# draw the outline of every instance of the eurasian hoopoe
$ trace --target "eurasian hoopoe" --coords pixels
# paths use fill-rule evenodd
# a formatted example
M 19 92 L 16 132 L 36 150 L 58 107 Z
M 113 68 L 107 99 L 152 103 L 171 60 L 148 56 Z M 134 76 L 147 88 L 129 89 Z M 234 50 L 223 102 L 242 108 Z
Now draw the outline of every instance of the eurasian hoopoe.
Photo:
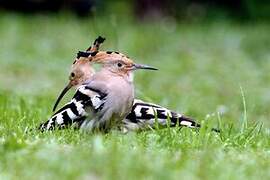
M 192 128 L 197 128 L 201 126 L 190 118 L 184 116 L 178 113 L 176 113 L 168 109 L 152 103 L 147 103 L 137 99 L 135 99 L 130 113 L 124 119 L 122 123 L 121 129 L 125 131 L 136 130 L 142 130 L 151 127 L 153 128 L 155 126 L 156 122 L 160 125 L 169 126 L 173 127 L 177 125 L 182 126 L 186 126 Z M 43 130 L 50 130 L 56 127 L 62 128 L 71 125 L 82 127 L 82 125 L 88 115 L 86 111 L 86 108 L 90 99 L 84 94 L 83 89 L 79 88 L 76 93 L 71 102 L 67 104 L 53 115 L 51 119 L 50 119 L 39 127 Z M 93 53 L 92 56 L 96 54 L 100 45 L 105 39 L 100 37 L 98 37 L 95 41 L 92 47 L 88 48 L 86 52 L 79 52 L 77 58 L 72 65 L 72 69 L 70 77 L 70 86 L 82 85 L 85 80 L 90 78 L 93 75 L 94 71 L 87 58 Z M 102 104 L 102 100 L 98 97 L 96 97 L 91 99 L 97 107 Z M 109 54 L 115 53 L 118 54 L 120 53 L 114 52 L 105 52 Z M 58 99 L 55 105 L 57 105 L 60 99 Z M 219 130 L 213 129 L 215 131 Z
M 79 91 L 91 98 L 87 102 L 88 108 L 88 115 L 87 119 L 81 124 L 81 128 L 91 131 L 96 129 L 98 130 L 107 131 L 122 124 L 122 119 L 124 119 L 129 113 L 131 111 L 134 99 L 134 91 L 132 75 L 133 71 L 140 69 L 152 70 L 156 70 L 158 69 L 145 65 L 139 64 L 135 64 L 131 59 L 124 55 L 120 53 L 116 53 L 104 52 L 100 51 L 92 54 L 88 57 L 90 62 L 96 64 L 101 64 L 102 66 L 101 70 L 90 77 L 83 85 L 79 87 Z M 60 96 L 61 97 L 73 86 L 70 82 L 64 89 Z M 76 108 L 74 112 L 71 110 L 67 110 L 67 114 L 72 115 L 76 115 Z
M 91 77 L 95 72 L 94 68 L 91 66 L 90 65 L 88 58 L 89 56 L 96 55 L 97 51 L 98 52 L 100 46 L 104 41 L 106 39 L 100 36 L 94 41 L 94 43 L 85 51 L 87 52 L 81 51 L 77 52 L 77 56 L 74 61 L 71 68 L 71 72 L 69 78 L 70 81 L 69 84 L 70 87 L 77 87 L 81 85 L 87 80 L 91 78 Z M 63 91 L 58 98 L 53 108 L 53 110 L 54 112 L 56 108 L 61 99 L 68 89 L 67 87 L 66 91 Z M 79 60 L 80 58 L 80 62 Z

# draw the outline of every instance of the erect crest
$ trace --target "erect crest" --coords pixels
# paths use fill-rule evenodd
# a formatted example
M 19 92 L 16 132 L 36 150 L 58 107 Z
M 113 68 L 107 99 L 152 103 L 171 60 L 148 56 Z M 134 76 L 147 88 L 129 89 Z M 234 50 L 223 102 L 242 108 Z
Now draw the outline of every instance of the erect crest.
M 121 60 L 128 64 L 133 63 L 133 61 L 127 56 L 123 54 L 116 51 L 99 51 L 99 49 L 101 45 L 105 40 L 105 38 L 100 36 L 98 37 L 97 37 L 91 46 L 85 51 L 79 51 L 77 54 L 77 55 L 76 59 L 73 64 L 74 64 L 79 60 L 87 60 L 90 62 L 95 62 L 100 63 L 98 62 L 113 60 L 111 61 L 117 60 Z
M 89 61 L 93 62 L 97 62 L 98 64 L 98 62 L 107 61 L 112 61 L 121 60 L 128 64 L 134 63 L 133 62 L 130 58 L 123 54 L 115 51 L 99 51 L 95 54 L 91 54 L 89 57 Z
M 86 51 L 90 52 L 94 52 L 98 51 L 100 46 L 106 39 L 100 36 L 97 38 L 96 38 L 92 46 L 89 47 Z
M 77 60 L 79 60 L 81 58 L 88 58 L 90 56 L 95 56 L 99 49 L 99 48 L 101 45 L 105 40 L 105 38 L 100 36 L 98 36 L 93 43 L 91 47 L 90 45 L 89 49 L 88 47 L 86 51 L 79 51 L 77 54 L 77 56 L 73 64 L 75 64 Z

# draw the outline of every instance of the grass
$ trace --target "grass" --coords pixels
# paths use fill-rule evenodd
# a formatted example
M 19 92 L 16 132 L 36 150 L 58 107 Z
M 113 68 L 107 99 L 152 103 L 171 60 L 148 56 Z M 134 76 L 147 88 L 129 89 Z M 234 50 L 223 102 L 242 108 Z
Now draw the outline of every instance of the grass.
M 243 24 L 227 21 L 195 24 L 189 23 L 178 23 L 162 19 L 158 22 L 139 22 L 131 19 L 121 19 L 113 15 L 91 19 L 79 19 L 69 15 L 60 15 L 54 16 L 40 15 L 34 17 L 2 13 L 0 17 L 0 157 L 0 179 L 181 179 L 270 179 L 270 137 L 269 130 L 270 78 L 269 74 L 270 66 L 270 25 L 265 23 Z M 137 72 L 135 79 L 137 97 L 160 104 L 195 118 L 204 125 L 199 133 L 189 129 L 168 128 L 124 135 L 116 132 L 105 134 L 86 134 L 72 130 L 67 130 L 44 133 L 26 131 L 50 117 L 52 106 L 56 97 L 67 81 L 68 70 L 77 51 L 85 49 L 98 34 L 107 38 L 103 48 L 124 52 L 137 61 L 158 67 L 160 71 L 150 74 L 150 72 Z M 205 125 L 215 127 L 220 126 L 223 130 L 220 135 L 209 131 Z

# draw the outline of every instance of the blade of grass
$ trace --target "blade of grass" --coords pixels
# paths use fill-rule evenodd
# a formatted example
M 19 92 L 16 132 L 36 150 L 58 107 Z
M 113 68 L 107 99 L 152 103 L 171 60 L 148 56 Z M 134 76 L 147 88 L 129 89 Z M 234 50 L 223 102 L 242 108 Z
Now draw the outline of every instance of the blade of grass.
M 247 127 L 247 113 L 246 100 L 244 92 L 242 87 L 240 84 L 240 90 L 242 98 L 243 108 L 244 112 L 242 122 L 241 129 L 241 133 L 245 132 L 244 131 Z

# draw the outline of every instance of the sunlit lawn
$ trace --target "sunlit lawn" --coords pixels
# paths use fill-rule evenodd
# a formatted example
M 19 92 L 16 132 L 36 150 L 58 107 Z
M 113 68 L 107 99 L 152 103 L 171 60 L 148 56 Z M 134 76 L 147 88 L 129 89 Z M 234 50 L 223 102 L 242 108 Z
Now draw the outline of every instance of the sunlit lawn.
M 197 23 L 179 23 L 171 21 L 142 22 L 130 19 L 120 19 L 115 16 L 99 17 L 92 19 L 80 19 L 69 15 L 45 16 L 25 16 L 1 13 L 0 18 L 0 179 L 143 179 L 270 179 L 270 137 L 269 133 L 270 103 L 270 24 L 254 23 L 241 24 L 229 21 Z M 135 82 L 136 86 L 136 96 L 144 100 L 157 103 L 192 117 L 209 126 L 222 128 L 222 134 L 211 133 L 205 127 L 199 132 L 184 128 L 156 130 L 124 135 L 117 132 L 106 134 L 86 134 L 73 130 L 67 130 L 44 133 L 29 130 L 50 117 L 55 99 L 68 80 L 68 70 L 78 50 L 85 50 L 97 35 L 104 35 L 107 39 L 102 48 L 108 50 L 117 50 L 129 55 L 137 62 L 149 64 L 159 68 L 159 72 L 136 72 Z

